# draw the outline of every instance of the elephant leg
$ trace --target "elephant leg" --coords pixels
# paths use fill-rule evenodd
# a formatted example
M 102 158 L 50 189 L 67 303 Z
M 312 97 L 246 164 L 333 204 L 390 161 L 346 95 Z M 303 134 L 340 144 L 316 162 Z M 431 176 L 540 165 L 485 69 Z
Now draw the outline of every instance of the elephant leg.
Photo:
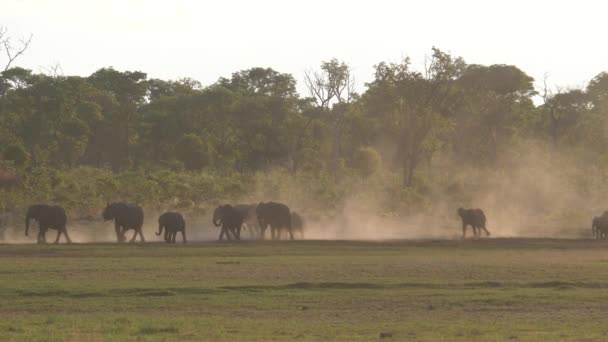
M 490 233 L 485 226 L 484 224 L 483 226 L 481 226 L 480 232 L 481 234 L 481 229 L 483 229 L 485 231 L 486 235 L 486 236 L 490 236 Z
M 143 233 L 142 227 L 140 227 L 139 226 L 138 231 L 140 238 L 140 242 L 145 243 L 146 241 L 144 236 Z
M 225 229 L 221 228 L 219 238 L 219 239 L 217 240 L 222 241 L 224 237 L 224 230 Z
M 44 243 L 44 230 L 41 226 L 38 230 L 38 236 L 36 238 L 36 242 L 39 243 Z
M 172 242 L 173 244 L 177 242 L 176 241 L 177 231 L 175 230 L 171 232 L 173 233 L 171 235 L 172 239 Z
M 138 234 L 137 230 L 135 228 L 134 230 L 134 234 L 130 240 L 129 239 L 129 243 L 133 243 L 135 240 Z
M 227 241 L 231 241 L 232 239 L 231 233 L 231 229 L 230 228 L 226 226 L 225 228 L 223 225 L 222 230 L 222 232 L 225 236 Z
M 46 235 L 47 227 L 43 226 L 39 228 L 38 240 L 39 242 L 37 243 L 46 244 Z
M 115 230 L 117 241 L 118 242 L 122 242 L 125 240 L 124 237 L 124 231 L 122 230 L 122 226 L 115 222 Z
M 465 239 L 466 237 L 466 231 L 467 225 L 464 223 L 463 222 L 462 229 L 462 239 Z
M 183 243 L 187 243 L 187 241 L 185 229 L 181 231 L 183 239 Z
M 294 240 L 294 238 L 293 233 L 291 228 L 289 228 L 288 231 L 290 236 L 290 240 Z
M 71 244 L 72 242 L 68 234 L 67 229 L 65 226 L 62 230 L 62 232 L 64 235 L 68 244 Z
M 54 244 L 58 244 L 62 233 L 61 230 L 62 229 L 57 229 L 57 233 L 56 240 L 55 239 Z

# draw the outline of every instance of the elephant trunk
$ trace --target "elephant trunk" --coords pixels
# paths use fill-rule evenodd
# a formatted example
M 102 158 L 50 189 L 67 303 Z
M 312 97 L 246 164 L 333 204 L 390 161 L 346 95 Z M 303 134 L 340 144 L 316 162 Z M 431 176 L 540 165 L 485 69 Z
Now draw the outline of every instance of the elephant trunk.
M 160 236 L 162 233 L 164 226 L 165 225 L 159 224 L 159 229 L 157 233 L 155 234 L 158 236 Z

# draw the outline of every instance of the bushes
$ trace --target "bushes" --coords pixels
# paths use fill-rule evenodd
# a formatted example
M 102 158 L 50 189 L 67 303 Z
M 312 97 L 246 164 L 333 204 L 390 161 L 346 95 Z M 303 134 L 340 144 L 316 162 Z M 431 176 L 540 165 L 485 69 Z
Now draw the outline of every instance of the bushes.
M 20 167 L 24 166 L 29 159 L 29 155 L 22 144 L 11 144 L 2 151 L 2 155 L 3 159 L 12 162 L 14 166 Z

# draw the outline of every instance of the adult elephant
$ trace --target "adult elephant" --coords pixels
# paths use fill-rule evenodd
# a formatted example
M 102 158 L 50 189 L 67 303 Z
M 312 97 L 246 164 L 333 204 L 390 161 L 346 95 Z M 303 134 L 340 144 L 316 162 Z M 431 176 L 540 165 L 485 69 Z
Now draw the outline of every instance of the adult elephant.
M 49 229 L 53 229 L 57 230 L 57 236 L 54 244 L 58 243 L 62 234 L 63 234 L 68 244 L 72 242 L 67 232 L 66 226 L 67 222 L 67 216 L 64 208 L 60 206 L 55 206 L 43 204 L 37 204 L 29 207 L 26 214 L 25 223 L 25 235 L 28 237 L 30 220 L 34 220 L 38 222 L 39 226 L 39 230 L 37 238 L 37 243 L 46 243 L 46 231 Z
M 265 239 L 265 232 L 269 225 L 270 226 L 272 239 L 280 238 L 280 231 L 284 229 L 288 231 L 291 240 L 293 240 L 293 236 L 291 218 L 290 210 L 288 206 L 282 203 L 272 202 L 268 202 L 264 203 L 262 202 L 257 205 L 256 211 L 261 231 L 260 232 L 261 239 Z
M 461 218 L 462 222 L 462 228 L 463 232 L 462 237 L 464 239 L 466 235 L 466 228 L 470 225 L 473 231 L 474 236 L 477 238 L 483 228 L 487 236 L 491 235 L 490 234 L 486 227 L 486 217 L 482 209 L 469 209 L 459 208 L 458 213 Z
M 128 229 L 133 229 L 135 232 L 130 242 L 134 242 L 139 234 L 141 243 L 146 241 L 145 240 L 142 230 L 144 215 L 143 209 L 139 206 L 122 202 L 115 202 L 113 203 L 108 203 L 102 213 L 103 221 L 114 220 L 116 236 L 118 242 L 124 242 L 126 239 L 125 234 Z
M 167 243 L 176 243 L 176 238 L 177 232 L 181 232 L 183 239 L 183 243 L 187 242 L 185 230 L 186 226 L 185 221 L 181 213 L 175 212 L 166 212 L 159 217 L 158 221 L 159 227 L 159 231 L 155 234 L 158 236 L 162 235 L 163 229 L 165 230 L 164 238 Z
M 256 212 L 257 204 L 239 204 L 233 206 L 236 211 L 243 217 L 243 223 L 242 228 L 248 231 L 250 238 L 256 238 L 259 234 L 260 229 L 259 228 L 257 214 Z
M 224 239 L 224 234 L 228 240 L 240 240 L 240 234 L 241 228 L 243 224 L 243 217 L 231 204 L 226 204 L 215 208 L 212 220 L 213 224 L 217 227 L 221 227 L 221 230 L 219 238 L 220 241 Z

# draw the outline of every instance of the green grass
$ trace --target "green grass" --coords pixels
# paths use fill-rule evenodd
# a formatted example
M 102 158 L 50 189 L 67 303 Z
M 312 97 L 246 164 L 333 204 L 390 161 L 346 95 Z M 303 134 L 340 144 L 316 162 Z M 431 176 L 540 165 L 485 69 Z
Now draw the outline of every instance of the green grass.
M 608 303 L 608 243 L 584 240 L 550 240 L 492 239 L 476 241 L 335 242 L 322 241 L 230 244 L 226 243 L 206 243 L 169 246 L 162 244 L 132 245 L 103 244 L 46 246 L 28 245 L 0 245 L 0 340 L 68 340 L 78 341 L 129 340 L 375 340 L 384 332 L 394 340 L 471 341 L 608 340 L 608 326 L 605 322 Z

